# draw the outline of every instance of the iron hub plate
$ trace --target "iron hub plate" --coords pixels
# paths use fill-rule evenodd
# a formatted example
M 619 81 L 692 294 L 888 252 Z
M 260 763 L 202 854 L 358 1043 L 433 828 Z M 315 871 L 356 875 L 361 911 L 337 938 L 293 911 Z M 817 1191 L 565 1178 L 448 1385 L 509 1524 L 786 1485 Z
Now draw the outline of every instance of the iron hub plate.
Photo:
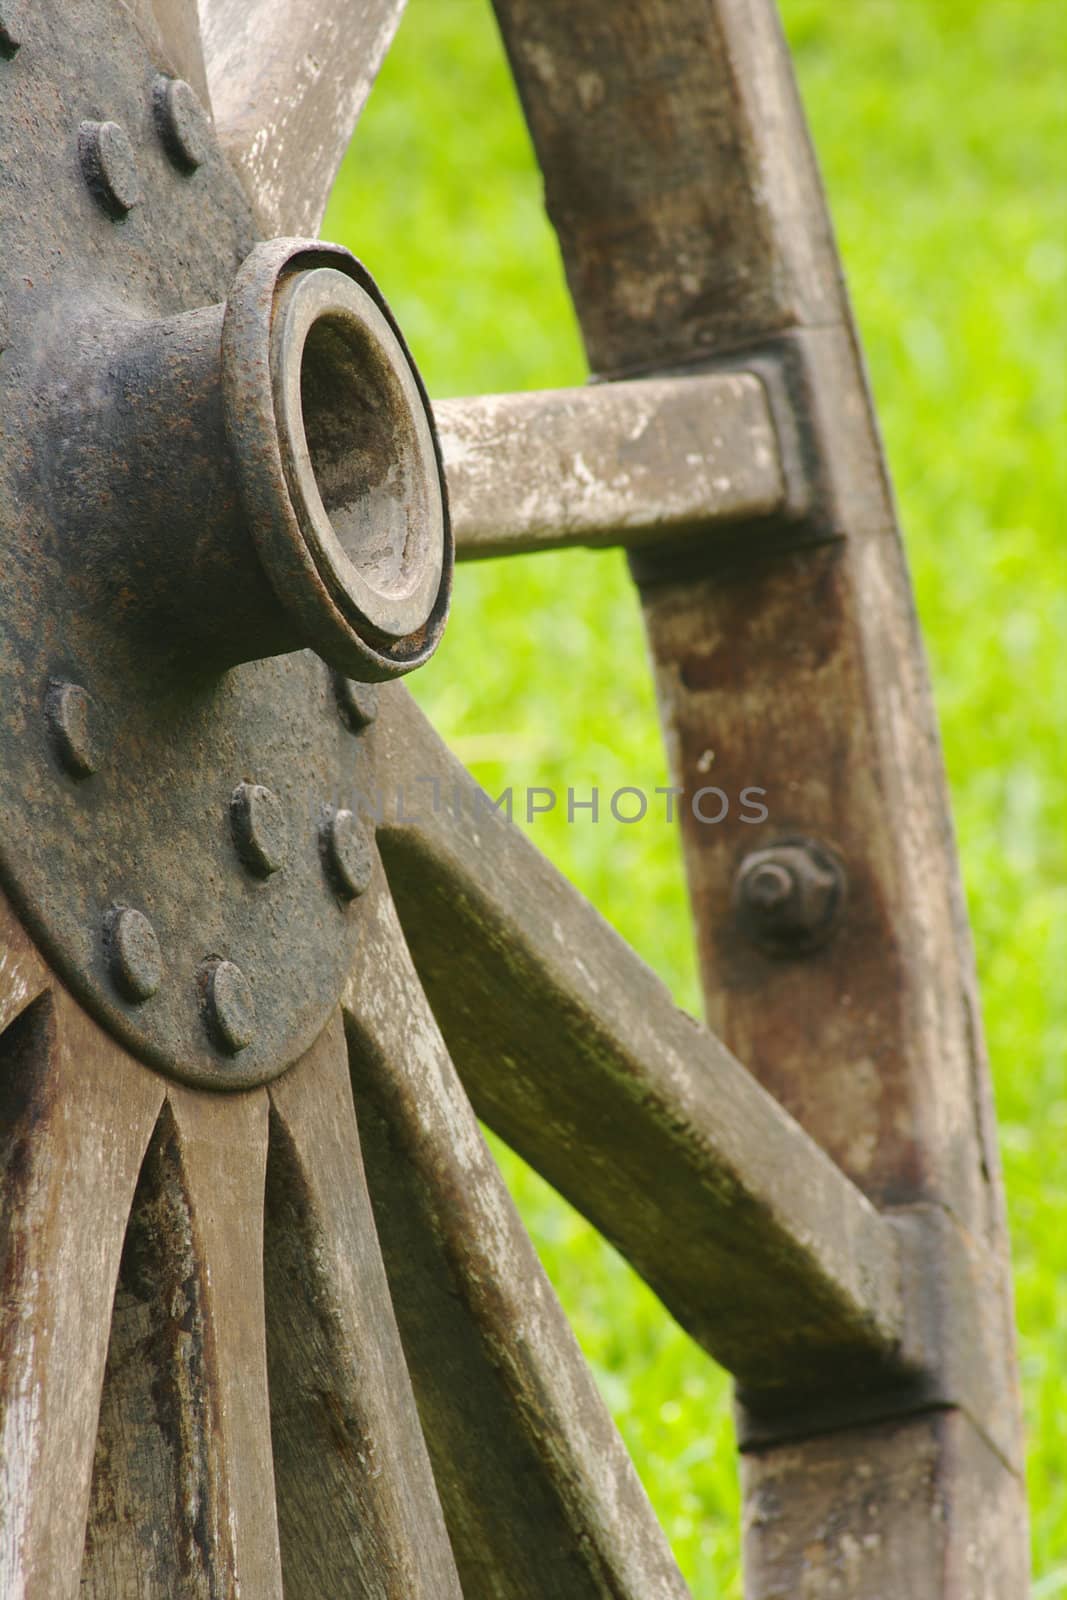
M 113 0 L 81 0 L 75 25 L 62 0 L 41 0 L 28 10 L 17 55 L 0 61 L 0 743 L 0 875 L 21 914 L 57 971 L 88 1008 L 140 1058 L 189 1082 L 218 1088 L 248 1087 L 276 1076 L 312 1044 L 338 1000 L 358 934 L 353 900 L 330 870 L 323 826 L 359 792 L 360 736 L 341 716 L 333 674 L 314 654 L 302 651 L 177 681 L 153 655 L 121 644 L 121 605 L 108 617 L 83 602 L 85 579 L 75 530 L 57 511 L 32 394 L 73 306 L 97 306 L 129 318 L 157 319 L 221 302 L 257 236 L 249 208 L 208 127 L 200 131 L 195 169 L 160 129 L 161 64 L 125 9 Z M 257 870 L 233 814 L 240 785 L 262 786 L 274 795 L 271 825 L 283 835 L 281 870 Z M 211 1024 L 212 985 L 222 962 L 243 973 L 254 1014 L 230 1028 Z M 116 921 L 124 910 L 141 913 L 158 943 L 158 984 L 140 974 L 137 950 L 116 949 Z M 110 174 L 111 196 L 88 182 L 84 140 L 104 123 L 119 127 L 100 159 L 134 163 Z

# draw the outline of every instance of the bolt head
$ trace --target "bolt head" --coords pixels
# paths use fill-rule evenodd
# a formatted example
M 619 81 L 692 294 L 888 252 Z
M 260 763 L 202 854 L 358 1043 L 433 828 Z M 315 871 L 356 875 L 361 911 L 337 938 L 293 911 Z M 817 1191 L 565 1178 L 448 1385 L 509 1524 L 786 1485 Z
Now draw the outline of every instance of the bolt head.
M 379 707 L 379 693 L 377 684 L 366 683 L 335 673 L 333 677 L 336 698 L 342 719 L 353 732 L 359 732 L 377 718 Z
M 785 841 L 769 849 L 751 853 L 742 860 L 735 878 L 733 898 L 736 919 L 745 937 L 768 953 L 785 956 L 802 955 L 825 944 L 840 922 L 845 903 L 846 879 L 838 857 L 825 846 L 807 839 Z
M 123 128 L 115 122 L 87 122 L 82 123 L 79 130 L 79 152 L 83 174 L 90 191 L 102 208 L 117 221 L 127 215 L 142 198 L 141 181 L 133 148 Z
M 110 974 L 116 987 L 128 1001 L 142 1003 L 158 992 L 163 976 L 163 960 L 158 938 L 149 919 L 140 911 L 126 907 L 115 907 L 105 923 L 105 946 Z
M 197 977 L 207 1028 L 217 1045 L 228 1055 L 235 1056 L 253 1044 L 256 1031 L 256 1012 L 254 995 L 247 977 L 234 962 L 214 957 L 203 964 Z
M 765 913 L 772 913 L 785 906 L 795 892 L 795 881 L 790 871 L 779 862 L 769 860 L 757 864 L 747 877 L 745 885 L 746 894 L 750 904 Z
M 54 679 L 49 685 L 46 697 L 46 720 L 55 749 L 64 768 L 73 777 L 83 779 L 96 772 L 103 758 L 99 734 L 99 713 L 91 696 L 81 685 Z
M 153 98 L 156 124 L 165 149 L 173 164 L 184 173 L 192 173 L 205 162 L 210 152 L 211 138 L 208 117 L 196 94 L 187 82 L 161 75 L 156 81 Z
M 266 878 L 281 870 L 288 861 L 291 847 L 288 820 L 281 801 L 272 790 L 262 785 L 243 783 L 235 789 L 230 802 L 231 828 L 237 850 L 248 870 L 258 877 Z
M 21 7 L 16 0 L 3 0 L 0 4 L 0 58 L 12 59 L 22 45 L 22 32 L 20 15 Z
M 353 900 L 363 894 L 369 886 L 373 872 L 374 856 L 369 836 L 354 813 L 346 808 L 326 813 L 321 832 L 324 863 L 328 879 L 341 897 L 346 900 Z

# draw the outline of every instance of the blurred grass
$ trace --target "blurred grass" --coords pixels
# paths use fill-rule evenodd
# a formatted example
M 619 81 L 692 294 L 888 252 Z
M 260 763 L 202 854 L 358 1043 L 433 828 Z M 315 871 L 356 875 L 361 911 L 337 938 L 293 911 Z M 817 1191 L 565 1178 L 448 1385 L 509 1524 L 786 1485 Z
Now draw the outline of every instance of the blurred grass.
M 1067 610 L 1060 528 L 1065 504 L 1064 337 L 1067 290 L 1067 8 L 1057 0 L 785 0 L 783 12 L 825 174 L 896 480 L 936 691 L 974 928 L 995 1077 L 1014 1244 L 1032 1504 L 1036 1596 L 1067 1596 L 1067 1086 L 1064 646 Z M 410 0 L 409 14 L 340 175 L 324 231 L 363 255 L 389 294 L 435 396 L 582 382 L 585 367 L 553 240 L 541 211 L 539 181 L 485 0 Z M 618 555 L 577 553 L 461 569 L 448 639 L 414 691 L 485 785 L 656 785 L 666 778 L 637 608 Z M 538 1179 L 502 1150 L 506 1173 L 698 1600 L 739 1595 L 736 1480 L 725 1379 L 670 1322 L 631 1271 Z M 682 1005 L 699 1008 L 678 852 L 666 825 L 566 824 L 551 816 L 533 825 L 539 843 L 667 980 Z

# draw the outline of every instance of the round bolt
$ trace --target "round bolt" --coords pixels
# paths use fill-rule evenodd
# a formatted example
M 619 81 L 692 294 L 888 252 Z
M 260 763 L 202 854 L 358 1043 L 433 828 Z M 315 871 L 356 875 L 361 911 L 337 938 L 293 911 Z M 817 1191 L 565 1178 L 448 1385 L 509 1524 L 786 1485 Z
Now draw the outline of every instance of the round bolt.
M 186 173 L 192 173 L 207 159 L 210 149 L 210 131 L 207 116 L 193 89 L 185 81 L 160 75 L 156 81 L 153 97 L 156 124 L 166 152 L 175 166 Z
M 256 1028 L 256 1014 L 254 997 L 250 983 L 240 968 L 233 962 L 222 959 L 211 959 L 202 966 L 199 976 L 199 984 L 208 1030 L 224 1053 L 235 1056 L 253 1044 Z
M 163 962 L 159 941 L 152 924 L 144 914 L 132 908 L 117 908 L 110 914 L 105 927 L 105 944 L 111 978 L 126 999 L 136 1003 L 144 1002 L 153 996 L 159 988 L 163 978 Z
M 366 683 L 334 673 L 334 688 L 342 719 L 353 732 L 359 732 L 377 718 L 379 707 L 378 684 Z
M 242 783 L 235 790 L 230 801 L 230 819 L 235 844 L 239 854 L 249 871 L 261 878 L 266 878 L 282 869 L 289 859 L 290 843 L 288 822 L 282 803 L 273 791 L 262 785 Z
M 98 713 L 93 699 L 83 687 L 75 683 L 56 680 L 49 685 L 46 697 L 46 719 L 60 761 L 69 774 L 77 778 L 85 778 L 96 772 L 103 757 L 98 734 Z
M 124 130 L 114 122 L 82 122 L 79 131 L 79 152 L 83 174 L 91 193 L 104 210 L 115 219 L 123 218 L 140 200 L 142 195 L 140 178 L 132 145 Z
M 328 876 L 338 893 L 347 901 L 364 894 L 372 878 L 374 859 L 369 839 L 352 810 L 340 809 L 327 814 L 322 825 L 322 840 L 324 860 Z
M 734 909 L 739 926 L 749 940 L 773 955 L 798 955 L 815 949 L 827 941 L 841 920 L 846 894 L 846 878 L 838 858 L 824 846 L 808 839 L 791 840 L 745 856 L 738 869 L 734 885 Z
M 22 45 L 22 32 L 19 22 L 19 7 L 16 0 L 0 0 L 0 57 L 12 59 Z

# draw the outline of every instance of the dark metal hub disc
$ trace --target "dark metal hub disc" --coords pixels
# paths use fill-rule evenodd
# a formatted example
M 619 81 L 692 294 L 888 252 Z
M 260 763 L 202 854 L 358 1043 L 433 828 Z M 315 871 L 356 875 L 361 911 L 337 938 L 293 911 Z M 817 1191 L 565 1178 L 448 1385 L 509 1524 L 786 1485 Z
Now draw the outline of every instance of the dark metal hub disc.
M 345 706 L 374 694 L 349 681 L 387 679 L 422 663 L 436 647 L 447 613 L 452 557 L 440 462 L 428 404 L 409 354 L 372 280 L 347 253 L 299 240 L 258 246 L 247 206 L 189 89 L 164 74 L 124 9 L 107 0 L 83 4 L 74 30 L 60 0 L 34 6 L 17 54 L 0 60 L 0 828 L 1 880 L 56 969 L 86 1005 L 141 1058 L 194 1084 L 242 1088 L 274 1077 L 311 1045 L 339 998 L 359 928 L 353 906 L 368 879 L 371 843 L 361 811 L 361 727 Z

